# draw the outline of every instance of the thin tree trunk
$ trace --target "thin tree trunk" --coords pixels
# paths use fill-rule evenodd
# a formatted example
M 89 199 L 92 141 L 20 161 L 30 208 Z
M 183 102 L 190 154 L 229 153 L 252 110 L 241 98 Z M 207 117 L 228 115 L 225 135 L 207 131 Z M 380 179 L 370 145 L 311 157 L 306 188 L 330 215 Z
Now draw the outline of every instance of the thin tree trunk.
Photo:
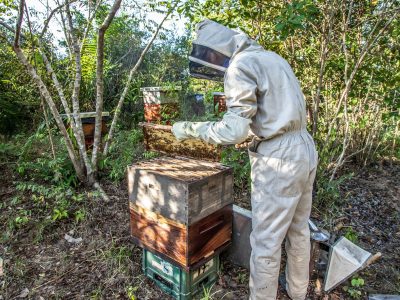
M 16 25 L 14 40 L 14 43 L 12 47 L 17 57 L 20 61 L 26 68 L 28 72 L 31 76 L 35 83 L 38 87 L 41 94 L 48 104 L 56 123 L 65 139 L 67 150 L 72 163 L 79 179 L 83 181 L 85 178 L 83 170 L 80 163 L 75 154 L 72 142 L 61 119 L 61 118 L 54 102 L 50 94 L 42 80 L 33 67 L 28 61 L 26 57 L 23 52 L 19 46 L 19 42 L 21 34 L 21 29 L 24 12 L 25 1 L 21 0 L 19 6 L 19 13 Z
M 93 170 L 89 159 L 86 150 L 84 137 L 80 115 L 79 96 L 81 81 L 82 74 L 81 65 L 80 48 L 76 39 L 71 15 L 69 5 L 66 5 L 67 20 L 68 20 L 71 39 L 75 61 L 75 78 L 73 87 L 72 98 L 73 115 L 75 120 L 76 127 L 76 131 L 74 133 L 76 138 L 80 153 L 83 159 L 84 164 L 86 168 L 87 176 L 87 184 L 91 186 L 94 184 L 95 180 Z
M 110 144 L 112 142 L 113 136 L 121 111 L 125 98 L 128 92 L 134 75 L 144 59 L 146 54 L 150 48 L 158 34 L 162 26 L 165 21 L 175 8 L 177 4 L 175 4 L 166 14 L 162 20 L 157 27 L 152 37 L 146 46 L 143 50 L 138 60 L 134 66 L 130 71 L 128 78 L 123 91 L 121 95 L 114 113 L 114 116 L 112 122 L 104 148 L 103 152 L 103 156 L 107 155 Z
M 51 128 L 50 127 L 48 118 L 46 110 L 44 103 L 44 100 L 42 96 L 41 98 L 41 105 L 43 112 L 45 120 L 46 127 L 48 132 L 49 140 L 53 157 L 54 161 L 56 158 L 56 156 L 55 149 L 51 132 Z
M 358 70 L 364 61 L 366 55 L 382 34 L 397 16 L 399 12 L 396 12 L 385 24 L 373 38 L 374 33 L 381 20 L 378 20 L 371 32 L 352 71 L 348 79 L 347 80 L 344 88 L 339 99 L 336 110 L 334 114 L 331 122 L 328 127 L 328 131 L 322 150 L 327 146 L 329 139 L 331 133 L 334 126 L 333 122 L 334 123 L 340 111 L 343 101 L 348 95 L 350 91 L 352 82 Z
M 64 2 L 66 3 L 60 4 L 54 9 L 51 12 L 48 16 L 44 23 L 44 26 L 41 32 L 39 37 L 42 39 L 48 28 L 49 23 L 54 14 L 61 9 L 66 5 L 74 2 L 78 0 L 71 0 L 69 1 Z
M 98 149 L 101 141 L 102 121 L 104 86 L 104 45 L 105 33 L 112 21 L 121 4 L 122 0 L 116 0 L 113 5 L 109 13 L 101 26 L 98 31 L 97 54 L 96 79 L 96 113 L 95 126 L 94 141 L 92 155 L 92 159 L 93 171 L 97 172 Z
M 41 46 L 39 43 L 39 51 L 41 55 L 45 65 L 47 72 L 51 77 L 54 85 L 57 91 L 65 112 L 68 116 L 69 117 L 71 113 L 71 111 L 64 94 L 63 89 L 52 67 L 50 62 L 47 57 L 45 53 L 41 48 Z
M 14 45 L 13 49 L 21 63 L 25 66 L 28 72 L 38 87 L 41 94 L 46 101 L 55 120 L 57 125 L 61 132 L 65 140 L 68 153 L 75 170 L 79 179 L 83 182 L 85 181 L 85 176 L 82 168 L 80 163 L 75 154 L 72 142 L 70 138 L 62 121 L 61 117 L 51 96 L 45 85 L 40 77 L 36 72 L 32 65 L 30 64 L 22 51 L 18 46 Z

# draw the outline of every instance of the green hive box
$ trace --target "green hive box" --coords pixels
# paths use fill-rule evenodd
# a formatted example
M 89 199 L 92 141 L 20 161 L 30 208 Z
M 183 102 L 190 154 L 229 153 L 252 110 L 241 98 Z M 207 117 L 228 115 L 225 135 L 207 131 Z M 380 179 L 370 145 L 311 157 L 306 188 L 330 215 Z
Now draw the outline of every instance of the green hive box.
M 217 281 L 219 266 L 219 256 L 217 255 L 207 262 L 195 269 L 187 272 L 179 267 L 172 264 L 147 250 L 143 249 L 142 267 L 145 275 L 151 279 L 165 292 L 180 300 L 192 299 L 193 296 L 199 293 L 203 292 L 203 288 L 207 288 Z

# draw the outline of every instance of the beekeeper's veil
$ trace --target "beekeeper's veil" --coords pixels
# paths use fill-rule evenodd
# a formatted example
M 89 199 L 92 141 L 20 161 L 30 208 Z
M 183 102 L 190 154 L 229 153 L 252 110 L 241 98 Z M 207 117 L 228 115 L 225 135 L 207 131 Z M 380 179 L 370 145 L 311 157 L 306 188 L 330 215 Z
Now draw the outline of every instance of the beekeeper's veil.
M 254 42 L 248 38 L 246 34 L 232 30 L 222 25 L 210 20 L 205 20 L 198 24 L 196 30 L 197 36 L 193 43 L 192 51 L 189 57 L 189 67 L 191 76 L 198 78 L 213 80 L 222 80 L 232 57 L 237 53 Z

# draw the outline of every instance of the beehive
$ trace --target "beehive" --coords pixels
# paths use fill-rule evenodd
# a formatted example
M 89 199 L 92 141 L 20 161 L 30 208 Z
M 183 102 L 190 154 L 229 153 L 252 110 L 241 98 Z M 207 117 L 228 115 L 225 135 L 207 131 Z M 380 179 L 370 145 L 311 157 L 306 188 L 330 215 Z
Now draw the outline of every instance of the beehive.
M 171 124 L 171 121 L 179 116 L 179 107 L 178 103 L 153 104 L 149 104 L 145 103 L 144 106 L 144 117 L 147 122 L 158 123 L 160 123 L 164 121 L 166 124 Z
M 88 149 L 92 148 L 94 142 L 95 122 L 96 116 L 96 112 L 84 112 L 79 114 L 81 119 L 83 133 L 84 135 L 86 149 Z M 108 129 L 106 122 L 110 120 L 109 112 L 102 112 L 102 119 L 101 136 L 104 137 L 106 133 L 107 135 Z M 67 115 L 69 114 L 62 114 L 61 117 L 66 121 L 68 117 L 73 118 L 73 114 Z M 67 124 L 68 128 L 69 128 L 70 124 Z
M 182 87 L 145 87 L 140 89 L 143 94 L 144 110 L 144 117 L 147 122 L 152 122 L 157 123 L 166 122 L 168 125 L 171 121 L 171 120 L 179 116 L 179 93 Z
M 219 163 L 199 160 L 183 157 L 162 157 L 154 159 L 140 162 L 128 167 L 128 184 L 129 200 L 132 204 L 143 208 L 152 212 L 158 213 L 164 217 L 185 225 L 190 225 L 223 207 L 233 202 L 233 173 L 232 168 L 223 165 Z

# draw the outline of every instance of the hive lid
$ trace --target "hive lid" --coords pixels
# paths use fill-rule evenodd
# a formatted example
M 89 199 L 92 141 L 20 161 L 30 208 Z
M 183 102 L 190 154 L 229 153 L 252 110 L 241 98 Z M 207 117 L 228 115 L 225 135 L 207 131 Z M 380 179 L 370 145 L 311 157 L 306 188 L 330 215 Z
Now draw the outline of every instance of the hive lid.
M 96 117 L 96 112 L 79 112 L 80 118 L 87 118 Z M 63 118 L 69 117 L 73 117 L 73 116 L 72 112 L 71 114 L 61 114 L 60 116 Z M 108 112 L 102 112 L 102 117 L 106 117 L 110 116 L 110 113 Z
M 178 91 L 182 90 L 182 87 L 180 86 L 169 87 L 165 86 L 166 87 L 144 87 L 140 88 L 140 91 L 145 92 L 156 92 L 160 91 L 164 92 L 169 91 Z
M 197 181 L 229 169 L 230 168 L 219 163 L 194 159 L 185 157 L 176 156 L 174 157 L 161 157 L 145 161 L 142 161 L 135 163 L 134 168 L 138 169 L 142 172 L 149 172 L 163 175 L 187 182 Z

